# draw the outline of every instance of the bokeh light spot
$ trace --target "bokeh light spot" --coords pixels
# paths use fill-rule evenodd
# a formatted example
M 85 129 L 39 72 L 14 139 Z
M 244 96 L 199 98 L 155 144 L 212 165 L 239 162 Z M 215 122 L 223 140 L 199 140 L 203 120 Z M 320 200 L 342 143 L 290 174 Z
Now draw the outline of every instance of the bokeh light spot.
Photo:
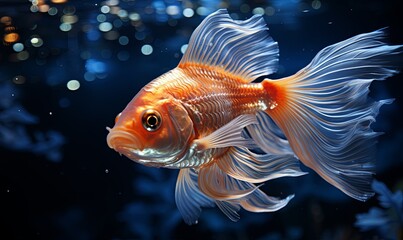
M 270 7 L 265 8 L 265 11 L 266 15 L 271 16 L 273 16 L 275 13 L 275 9 L 273 7 L 269 6 Z
M 20 52 L 24 50 L 24 45 L 21 43 L 15 43 L 13 46 L 13 50 L 16 52 Z
M 105 2 L 107 3 L 106 4 L 110 6 L 115 6 L 119 4 L 119 0 L 109 0 Z
M 126 36 L 123 36 L 119 37 L 119 44 L 123 45 L 127 45 L 129 42 L 129 38 Z
M 119 28 L 123 26 L 123 24 L 122 20 L 118 19 L 115 19 L 113 22 L 113 26 L 117 28 Z
M 239 15 L 236 13 L 231 13 L 230 15 L 232 19 L 237 20 L 239 20 Z
M 8 16 L 4 16 L 0 18 L 0 22 L 6 25 L 10 25 L 12 20 L 12 18 Z
M 98 14 L 97 17 L 97 21 L 101 23 L 101 22 L 105 22 L 107 18 L 106 19 L 106 15 L 102 14 Z
M 67 87 L 68 89 L 72 91 L 78 90 L 80 87 L 80 82 L 77 80 L 70 80 L 69 82 L 68 80 Z
M 146 36 L 144 32 L 136 32 L 135 34 L 135 38 L 138 40 L 144 40 Z
M 113 27 L 111 23 L 109 22 L 103 22 L 99 24 L 99 30 L 103 32 L 107 32 L 111 30 L 112 30 Z
M 39 11 L 39 7 L 36 5 L 31 5 L 30 10 L 30 11 L 34 13 Z
M 190 8 L 186 8 L 183 10 L 183 14 L 184 16 L 189 18 L 193 16 L 194 14 L 194 10 Z
M 147 55 L 148 55 L 152 54 L 153 50 L 153 47 L 151 45 L 145 44 L 147 45 L 143 45 L 141 49 L 142 54 Z
M 253 9 L 252 13 L 255 14 L 261 15 L 265 14 L 265 10 L 261 7 L 257 7 Z
M 129 18 L 129 19 L 133 21 L 137 21 L 140 20 L 140 15 L 137 13 L 130 13 Z
M 188 44 L 185 44 L 181 46 L 181 53 L 184 54 L 188 47 Z
M 21 61 L 27 60 L 29 57 L 29 53 L 26 51 L 22 51 L 18 53 L 17 54 L 17 59 Z
M 96 77 L 95 74 L 94 74 L 90 72 L 86 72 L 84 75 L 84 79 L 87 81 L 94 81 Z
M 67 23 L 61 23 L 59 27 L 60 30 L 66 32 L 70 31 L 72 29 L 72 25 Z
M 197 8 L 196 11 L 198 15 L 203 16 L 207 16 L 209 12 L 207 8 L 202 6 L 201 6 Z
M 9 33 L 4 36 L 4 41 L 8 43 L 13 43 L 19 40 L 19 34 L 17 33 L 11 32 L 13 33 Z
M 51 7 L 50 9 L 49 7 L 48 14 L 52 16 L 53 16 L 57 14 L 58 13 L 58 9 L 55 7 Z
M 37 47 L 41 47 L 43 44 L 43 40 L 41 38 L 37 37 L 33 37 L 31 40 L 31 42 L 32 46 Z
M 61 22 L 66 23 L 72 24 L 77 22 L 78 21 L 78 17 L 76 15 L 66 14 L 61 17 Z
M 107 13 L 111 12 L 110 11 L 110 7 L 105 5 L 101 7 L 101 12 L 106 14 Z
M 321 6 L 321 1 L 317 0 L 312 1 L 312 5 L 311 3 L 312 8 L 316 10 L 320 8 Z
M 63 13 L 66 14 L 72 15 L 73 14 L 76 12 L 76 8 L 72 5 L 68 5 L 70 6 L 66 6 L 63 10 Z
M 178 6 L 174 5 L 171 5 L 166 8 L 166 13 L 169 15 L 178 15 L 180 12 L 180 10 Z
M 121 18 L 127 18 L 128 16 L 128 12 L 126 10 L 120 9 L 122 10 L 119 10 L 117 15 Z
M 88 72 L 95 73 L 104 73 L 106 70 L 106 64 L 103 62 L 93 59 L 88 59 L 86 62 L 85 67 Z
M 49 5 L 45 4 L 39 6 L 39 11 L 42 12 L 48 12 L 50 8 Z
M 122 9 L 118 6 L 111 6 L 111 8 L 110 13 L 113 14 L 117 15 L 119 11 L 120 10 Z

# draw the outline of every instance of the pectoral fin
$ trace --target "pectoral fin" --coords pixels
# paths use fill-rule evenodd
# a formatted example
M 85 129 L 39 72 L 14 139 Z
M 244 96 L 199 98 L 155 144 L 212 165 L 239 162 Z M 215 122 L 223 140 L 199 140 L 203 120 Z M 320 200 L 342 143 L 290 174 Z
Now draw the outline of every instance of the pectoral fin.
M 248 114 L 246 115 L 241 115 L 237 117 L 225 125 L 208 135 L 202 138 L 198 139 L 194 141 L 195 148 L 198 150 L 202 150 L 216 148 L 221 148 L 235 146 L 246 147 L 248 148 L 255 147 L 254 143 L 251 139 L 247 139 L 242 136 L 242 132 L 245 127 L 252 124 L 257 124 L 257 120 L 255 115 Z

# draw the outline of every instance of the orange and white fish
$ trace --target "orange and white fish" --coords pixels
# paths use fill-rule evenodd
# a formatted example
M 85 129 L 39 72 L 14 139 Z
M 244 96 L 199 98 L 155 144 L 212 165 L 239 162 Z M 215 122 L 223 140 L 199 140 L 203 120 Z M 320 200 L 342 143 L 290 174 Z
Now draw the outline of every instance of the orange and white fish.
M 375 137 L 379 134 L 371 130 L 370 125 L 375 119 L 380 107 L 393 100 L 374 101 L 367 98 L 369 84 L 374 80 L 382 80 L 397 73 L 392 57 L 402 53 L 403 45 L 389 46 L 382 41 L 385 35 L 383 29 L 359 35 L 327 47 L 318 53 L 310 64 L 292 76 L 276 80 L 266 78 L 261 82 L 252 82 L 258 78 L 272 74 L 277 68 L 279 52 L 277 43 L 269 36 L 268 29 L 262 17 L 256 15 L 245 21 L 233 21 L 225 10 L 218 10 L 205 18 L 192 35 L 186 51 L 178 66 L 147 84 L 129 103 L 117 118 L 107 137 L 108 146 L 134 161 L 148 166 L 180 169 L 176 186 L 175 201 L 184 219 L 189 224 L 196 223 L 201 211 L 201 207 L 217 205 L 230 219 L 236 221 L 239 217 L 238 212 L 241 207 L 252 212 L 270 212 L 283 208 L 294 196 L 283 199 L 268 196 L 255 185 L 279 177 L 304 175 L 299 166 L 300 161 L 315 171 L 324 179 L 351 197 L 364 201 L 373 195 L 370 185 L 374 171 L 374 151 Z

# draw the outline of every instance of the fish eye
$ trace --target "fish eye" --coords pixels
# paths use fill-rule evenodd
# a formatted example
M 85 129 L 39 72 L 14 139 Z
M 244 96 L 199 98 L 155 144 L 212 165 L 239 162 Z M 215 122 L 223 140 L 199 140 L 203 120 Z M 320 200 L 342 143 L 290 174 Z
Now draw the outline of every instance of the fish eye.
M 144 128 L 148 131 L 153 132 L 151 131 L 155 131 L 161 126 L 162 120 L 161 116 L 157 111 L 153 110 L 146 110 L 143 114 L 142 119 L 142 123 Z

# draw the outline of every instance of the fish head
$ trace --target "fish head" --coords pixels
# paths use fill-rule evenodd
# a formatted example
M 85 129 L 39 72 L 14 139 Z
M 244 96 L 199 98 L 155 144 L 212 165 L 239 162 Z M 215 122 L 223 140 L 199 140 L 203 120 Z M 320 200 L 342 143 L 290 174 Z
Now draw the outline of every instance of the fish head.
M 177 100 L 167 93 L 154 93 L 142 90 L 133 99 L 119 115 L 115 118 L 115 124 L 113 128 L 107 128 L 109 132 L 107 139 L 108 146 L 123 155 L 134 161 L 148 166 L 163 167 L 179 161 L 186 152 L 195 136 L 192 120 L 183 105 Z

